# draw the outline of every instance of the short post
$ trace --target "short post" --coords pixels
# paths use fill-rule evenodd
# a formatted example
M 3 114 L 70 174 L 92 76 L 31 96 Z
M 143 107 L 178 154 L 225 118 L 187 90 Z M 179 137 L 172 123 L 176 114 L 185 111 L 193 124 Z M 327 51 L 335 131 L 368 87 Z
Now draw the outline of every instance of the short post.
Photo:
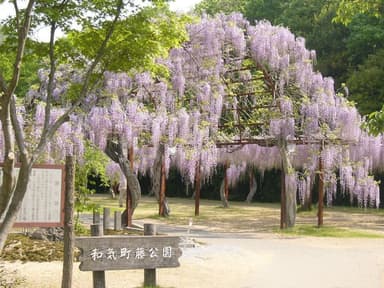
M 96 288 L 104 288 L 106 287 L 105 282 L 105 271 L 93 271 L 93 287 Z M 103 236 L 103 231 L 100 224 L 91 224 L 91 236 Z
M 96 211 L 98 210 L 93 210 L 93 224 L 99 224 L 100 222 L 100 212 Z
M 156 287 L 156 269 L 144 269 L 144 287 Z M 156 226 L 153 224 L 144 224 L 144 236 L 147 236 L 156 235 Z
M 121 211 L 115 211 L 114 214 L 114 230 L 116 231 L 120 231 L 122 226 L 121 221 Z
M 104 208 L 103 211 L 103 226 L 104 234 L 108 234 L 106 233 L 108 228 L 109 228 L 110 216 L 110 208 Z

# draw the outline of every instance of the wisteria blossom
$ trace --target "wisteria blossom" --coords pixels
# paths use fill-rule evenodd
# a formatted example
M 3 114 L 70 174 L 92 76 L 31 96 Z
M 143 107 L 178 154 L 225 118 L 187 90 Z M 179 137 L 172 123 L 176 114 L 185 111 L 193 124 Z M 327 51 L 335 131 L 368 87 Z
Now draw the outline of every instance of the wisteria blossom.
M 74 152 L 69 143 L 75 144 L 76 149 L 81 152 L 81 139 L 87 138 L 103 150 L 110 135 L 121 135 L 126 147 L 133 146 L 135 153 L 135 169 L 137 173 L 146 173 L 153 168 L 159 145 L 163 145 L 167 174 L 171 166 L 176 167 L 187 181 L 194 183 L 196 167 L 200 167 L 202 178 L 209 179 L 217 166 L 226 163 L 230 164 L 227 174 L 232 186 L 248 167 L 254 167 L 261 171 L 282 168 L 282 163 L 289 161 L 291 166 L 286 176 L 286 187 L 297 192 L 301 201 L 308 195 L 314 175 L 320 160 L 324 163 L 327 200 L 331 204 L 339 184 L 342 193 L 348 193 L 363 206 L 380 204 L 378 186 L 370 175 L 372 171 L 380 169 L 384 159 L 382 137 L 371 137 L 361 130 L 362 119 L 353 105 L 335 92 L 333 79 L 322 75 L 313 69 L 316 53 L 305 48 L 305 39 L 293 35 L 287 28 L 273 25 L 267 21 L 260 21 L 252 26 L 240 13 L 229 15 L 219 15 L 213 18 L 205 16 L 198 22 L 188 25 L 189 40 L 180 47 L 170 50 L 168 59 L 159 59 L 169 70 L 169 79 L 159 78 L 148 72 L 136 74 L 108 71 L 103 74 L 103 86 L 90 94 L 87 104 L 94 103 L 85 115 L 71 118 L 69 122 L 61 127 L 57 136 L 49 146 L 49 153 L 58 155 L 59 151 Z M 65 66 L 59 70 L 60 78 L 55 81 L 54 100 L 63 105 L 67 104 L 60 98 L 68 89 L 67 81 L 77 84 L 82 78 L 82 73 L 71 71 Z M 32 103 L 34 99 L 45 100 L 48 74 L 42 69 L 39 73 L 41 87 L 28 92 L 27 102 Z M 44 106 L 39 103 L 35 108 L 34 125 L 31 133 L 37 138 L 44 123 Z M 305 170 L 305 177 L 291 170 Z M 51 118 L 58 117 L 60 110 L 52 112 Z M 297 146 L 294 150 L 286 149 L 288 144 Z M 220 141 L 228 144 L 219 146 Z

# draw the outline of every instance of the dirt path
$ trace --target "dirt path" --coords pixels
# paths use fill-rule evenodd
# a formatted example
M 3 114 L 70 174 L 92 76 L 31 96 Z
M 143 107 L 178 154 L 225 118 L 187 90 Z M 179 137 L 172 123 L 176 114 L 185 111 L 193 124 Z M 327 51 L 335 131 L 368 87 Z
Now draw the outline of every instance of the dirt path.
M 180 259 L 181 267 L 170 269 L 157 269 L 158 284 L 162 287 L 205 288 L 224 287 L 297 288 L 360 288 L 364 287 L 375 288 L 384 288 L 384 240 L 312 238 L 281 239 L 254 234 L 254 238 L 250 239 L 222 238 L 200 238 L 199 241 L 203 243 L 200 247 L 184 249 L 183 255 Z M 21 287 L 40 288 L 47 288 L 60 287 L 62 266 L 61 262 L 41 263 L 28 263 L 24 264 L 18 263 L 4 263 L 9 270 L 17 270 L 18 277 L 22 277 L 26 279 Z M 143 283 L 143 270 L 133 270 L 131 271 L 107 271 L 106 276 L 107 288 L 138 287 Z M 92 287 L 92 273 L 79 271 L 75 263 L 73 287 L 78 288 L 85 288 Z
M 279 224 L 279 213 L 276 208 L 263 207 L 260 212 L 239 210 L 229 210 L 227 219 L 216 218 L 212 215 L 195 219 L 189 237 L 202 244 L 196 248 L 185 248 L 180 259 L 181 267 L 170 269 L 157 269 L 158 284 L 162 287 L 189 288 L 249 288 L 253 287 L 266 288 L 384 288 L 384 239 L 353 239 L 298 237 L 294 238 L 271 233 Z M 21 263 L 0 262 L 0 270 L 5 269 L 10 277 L 25 279 L 20 287 L 39 288 L 61 288 L 62 262 L 33 263 L 35 262 Z M 356 213 L 337 211 L 326 211 L 324 221 L 326 225 L 378 231 L 384 233 L 383 215 Z M 106 271 L 107 288 L 125 288 L 140 287 L 143 282 L 143 270 L 132 270 L 130 271 Z M 189 228 L 187 217 L 181 223 L 179 216 L 177 225 L 172 226 L 172 219 L 165 220 L 141 219 L 139 223 L 149 222 L 158 224 L 160 233 L 186 236 Z M 92 272 L 79 272 L 78 263 L 74 264 L 73 288 L 92 288 Z M 316 224 L 316 216 L 312 213 L 298 213 L 297 224 Z M 241 212 L 241 221 L 235 216 Z

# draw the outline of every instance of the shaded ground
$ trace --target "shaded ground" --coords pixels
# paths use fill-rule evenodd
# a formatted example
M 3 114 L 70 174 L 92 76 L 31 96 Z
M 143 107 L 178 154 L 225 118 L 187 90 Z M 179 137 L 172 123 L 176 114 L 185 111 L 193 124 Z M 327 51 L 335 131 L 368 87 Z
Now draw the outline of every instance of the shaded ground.
M 148 222 L 154 222 L 167 225 L 169 224 L 181 226 L 187 229 L 190 221 L 192 220 L 194 228 L 212 232 L 261 233 L 274 233 L 279 230 L 280 220 L 280 204 L 252 203 L 234 202 L 230 203 L 230 208 L 226 209 L 222 208 L 221 202 L 217 201 L 202 200 L 200 207 L 200 216 L 194 217 L 194 201 L 190 199 L 169 198 L 171 210 L 171 216 L 167 218 L 159 218 L 157 215 L 157 204 L 154 198 L 143 197 L 137 210 L 135 211 L 134 220 L 139 223 Z M 342 227 L 375 231 L 384 233 L 384 211 L 376 209 L 364 209 L 348 207 L 336 207 L 332 208 L 325 208 L 324 217 L 324 226 Z M 317 209 L 315 206 L 311 212 L 298 212 L 296 221 L 297 225 L 305 224 L 317 226 Z M 109 207 L 113 209 L 118 209 L 117 201 L 104 197 L 95 197 L 93 199 L 96 204 Z M 83 217 L 83 219 L 88 219 L 87 224 L 91 221 L 91 215 Z

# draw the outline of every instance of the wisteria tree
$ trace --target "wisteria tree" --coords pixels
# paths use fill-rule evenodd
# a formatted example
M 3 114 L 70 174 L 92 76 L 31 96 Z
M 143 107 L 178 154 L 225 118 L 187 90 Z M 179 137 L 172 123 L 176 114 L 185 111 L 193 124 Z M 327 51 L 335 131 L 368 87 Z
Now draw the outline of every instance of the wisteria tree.
M 161 45 L 159 39 L 166 39 L 164 30 L 175 28 L 175 33 L 182 33 L 177 27 L 177 17 L 166 19 L 167 24 L 163 21 L 154 19 L 150 20 L 158 11 L 136 6 L 135 1 L 108 0 L 102 1 L 39 1 L 29 0 L 21 7 L 19 1 L 10 1 L 13 5 L 15 14 L 9 18 L 4 27 L 15 27 L 4 29 L 4 38 L 1 43 L 2 63 L 8 57 L 13 66 L 5 65 L 0 69 L 1 107 L 0 119 L 2 124 L 1 155 L 3 159 L 3 174 L 0 198 L 0 215 L 4 217 L 0 227 L 0 251 L 3 247 L 7 236 L 15 221 L 28 185 L 30 175 L 33 164 L 48 157 L 59 157 L 67 153 L 82 152 L 82 111 L 87 111 L 97 100 L 94 93 L 100 85 L 100 76 L 107 67 L 114 69 L 120 55 L 106 58 L 107 52 L 116 51 L 119 42 L 126 36 L 130 39 L 134 38 L 134 33 L 145 34 L 142 41 L 147 41 L 152 57 L 163 56 L 168 49 Z M 15 95 L 23 68 L 23 58 L 30 53 L 42 56 L 40 69 L 37 74 L 41 86 L 32 86 L 27 95 Z M 50 39 L 48 44 L 35 45 L 34 33 L 42 25 L 50 28 Z M 56 34 L 59 29 L 69 34 L 67 38 L 58 41 Z M 88 35 L 93 35 L 92 45 L 85 46 L 77 45 L 90 39 Z M 16 162 L 20 163 L 19 173 L 16 178 L 14 168 Z M 163 12 L 166 7 L 160 1 L 154 1 Z M 144 67 L 149 68 L 150 56 L 147 56 L 147 60 L 143 59 Z M 172 46 L 179 41 L 171 37 L 167 44 Z M 37 52 L 34 47 L 44 47 L 46 54 Z M 125 52 L 134 46 L 126 45 L 120 49 Z M 73 24 L 84 31 L 73 30 Z M 163 33 L 159 33 L 158 27 L 163 27 Z M 131 62 L 127 59 L 120 64 Z M 115 35 L 118 29 L 121 36 Z M 136 27 L 130 31 L 125 29 Z M 149 29 L 144 29 L 141 24 Z M 143 58 L 141 53 L 138 57 Z
M 293 226 L 295 221 L 296 201 L 296 192 L 299 183 L 299 191 L 309 191 L 309 186 L 299 182 L 304 177 L 297 177 L 296 168 L 304 171 L 303 175 L 314 175 L 319 168 L 318 163 L 324 163 L 328 175 L 320 175 L 327 185 L 328 200 L 330 203 L 335 191 L 333 183 L 335 168 L 350 165 L 357 169 L 359 161 L 364 162 L 366 158 L 373 160 L 368 151 L 358 154 L 352 160 L 345 151 L 359 145 L 348 145 L 362 141 L 381 141 L 377 138 L 370 138 L 360 130 L 361 119 L 356 110 L 346 99 L 335 93 L 332 79 L 323 77 L 320 73 L 313 71 L 314 51 L 307 51 L 304 38 L 297 38 L 286 28 L 274 26 L 267 22 L 259 22 L 252 26 L 238 14 L 227 16 L 218 16 L 213 19 L 203 18 L 201 22 L 189 28 L 190 40 L 184 47 L 171 52 L 171 70 L 176 74 L 172 79 L 175 90 L 188 99 L 188 104 L 201 103 L 199 112 L 202 125 L 210 122 L 209 137 L 202 143 L 214 143 L 221 148 L 219 154 L 216 145 L 189 144 L 188 149 L 195 145 L 194 151 L 212 151 L 207 155 L 215 155 L 217 163 L 242 164 L 244 162 L 261 170 L 273 168 L 281 168 L 285 175 L 286 204 L 284 218 L 287 226 Z M 364 172 L 358 183 L 364 182 L 365 196 L 360 198 L 378 202 L 377 195 L 377 185 Z M 213 164 L 205 159 L 202 163 L 203 176 L 209 177 Z M 199 163 L 201 153 L 191 153 L 194 163 Z M 180 170 L 186 169 L 191 172 L 185 174 L 194 175 L 194 169 L 179 166 Z M 306 183 L 314 183 L 306 176 Z M 195 130 L 191 126 L 190 133 L 196 134 Z M 334 145 L 345 149 L 333 149 Z M 290 149 L 294 144 L 296 152 Z
M 343 171 L 340 180 L 345 192 L 349 192 L 363 205 L 379 203 L 377 184 L 368 175 L 368 170 L 374 166 L 373 145 L 364 145 L 365 149 L 357 149 L 361 143 L 377 143 L 381 138 L 371 138 L 360 129 L 361 119 L 353 105 L 335 91 L 332 79 L 324 77 L 313 69 L 316 52 L 306 50 L 304 38 L 297 38 L 287 29 L 262 21 L 252 27 L 239 13 L 226 16 L 220 15 L 214 18 L 203 18 L 199 23 L 188 25 L 189 40 L 180 47 L 171 50 L 169 58 L 158 61 L 169 67 L 170 77 L 153 77 L 148 73 L 141 73 L 131 77 L 124 73 L 105 73 L 106 92 L 114 96 L 109 108 L 97 108 L 91 115 L 102 114 L 103 122 L 108 123 L 106 130 L 91 129 L 95 134 L 91 136 L 105 148 L 107 141 L 106 135 L 112 130 L 135 149 L 137 172 L 152 170 L 160 150 L 167 171 L 172 164 L 177 167 L 186 181 L 193 183 L 197 174 L 208 180 L 217 165 L 225 163 L 254 166 L 262 171 L 273 168 L 281 168 L 285 176 L 283 181 L 286 201 L 283 207 L 285 226 L 294 226 L 298 190 L 300 199 L 305 199 L 315 176 L 321 170 L 319 177 L 326 187 L 327 201 L 331 203 L 336 191 L 336 170 Z M 91 119 L 90 124 L 98 122 Z

